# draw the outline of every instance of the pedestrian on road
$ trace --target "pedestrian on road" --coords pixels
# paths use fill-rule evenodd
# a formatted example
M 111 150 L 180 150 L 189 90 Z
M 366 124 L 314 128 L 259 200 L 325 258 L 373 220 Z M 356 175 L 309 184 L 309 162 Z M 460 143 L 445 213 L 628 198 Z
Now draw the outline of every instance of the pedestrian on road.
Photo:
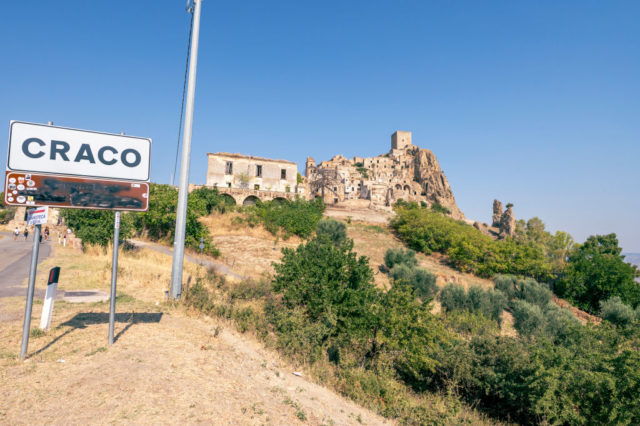
M 17 241 L 20 231 L 19 233 L 19 228 L 16 226 L 14 230 L 14 241 Z
M 23 233 L 24 237 L 24 241 L 27 241 L 29 232 L 27 227 L 25 227 Z
M 48 226 L 46 226 L 44 232 L 44 239 L 47 240 L 48 240 L 50 231 Z
M 66 233 L 63 238 L 63 247 L 66 247 L 67 237 Z

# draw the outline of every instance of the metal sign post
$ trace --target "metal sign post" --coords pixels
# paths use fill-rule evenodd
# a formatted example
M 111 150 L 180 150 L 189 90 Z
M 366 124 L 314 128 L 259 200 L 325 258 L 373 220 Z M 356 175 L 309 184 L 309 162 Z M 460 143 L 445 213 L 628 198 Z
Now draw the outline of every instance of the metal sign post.
M 41 225 L 37 224 L 35 227 L 32 252 L 28 283 L 27 294 L 23 327 L 23 331 L 20 356 L 20 360 L 24 360 L 28 349 L 28 344 L 30 331 L 31 317 L 35 284 L 35 280 L 37 269 L 40 239 Z
M 188 194 L 188 187 L 193 119 L 197 62 L 201 6 L 202 0 L 193 0 L 193 28 L 191 45 L 192 47 L 190 56 L 187 98 L 182 154 L 181 158 L 179 191 L 176 215 L 176 222 L 170 291 L 172 299 L 179 299 L 182 291 L 182 285 L 185 235 Z
M 118 261 L 119 234 L 120 224 L 120 211 L 115 211 L 113 242 L 112 269 L 111 285 L 110 304 L 109 325 L 108 344 L 113 346 L 114 338 L 115 307 L 116 299 L 117 269 Z
M 4 203 L 8 205 L 25 206 L 43 205 L 69 208 L 114 210 L 115 214 L 109 334 L 109 345 L 113 344 L 120 218 L 120 211 L 148 211 L 149 203 L 151 148 L 151 139 L 132 136 L 68 128 L 57 126 L 15 121 L 11 121 L 9 127 L 9 145 L 5 178 L 5 192 Z M 26 355 L 28 343 L 40 233 L 40 223 L 46 223 L 47 206 L 33 210 L 34 220 L 28 225 L 38 225 L 36 229 L 25 312 L 21 358 Z M 45 222 L 38 222 L 37 215 L 45 216 Z M 65 234 L 63 242 L 65 246 L 69 234 Z

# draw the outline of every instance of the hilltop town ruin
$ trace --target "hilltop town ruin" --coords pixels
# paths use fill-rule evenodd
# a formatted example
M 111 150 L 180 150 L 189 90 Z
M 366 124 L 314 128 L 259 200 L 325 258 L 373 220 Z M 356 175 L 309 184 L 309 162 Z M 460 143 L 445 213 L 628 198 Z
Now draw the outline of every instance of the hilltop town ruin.
M 310 157 L 306 160 L 304 177 L 297 175 L 297 164 L 284 160 L 276 160 L 239 154 L 221 153 L 208 153 L 207 186 L 217 187 L 220 192 L 233 198 L 235 204 L 254 204 L 256 200 L 291 199 L 297 196 L 307 199 L 322 197 L 327 204 L 340 204 L 350 200 L 368 200 L 370 208 L 389 208 L 399 200 L 420 202 L 430 206 L 438 204 L 447 209 L 453 218 L 464 219 L 464 215 L 457 206 L 451 187 L 434 154 L 429 150 L 413 145 L 411 132 L 397 131 L 391 137 L 391 148 L 389 152 L 375 157 L 354 157 L 350 160 L 340 154 L 318 164 Z
M 372 158 L 358 157 L 348 159 L 341 155 L 335 156 L 331 159 L 316 165 L 315 161 L 310 156 L 306 162 L 306 176 L 309 188 L 308 192 L 311 197 L 322 196 L 326 203 L 338 203 L 352 199 L 369 199 L 373 208 L 388 207 L 399 200 L 421 202 L 430 206 L 436 203 L 448 209 L 452 217 L 459 219 L 465 219 L 456 203 L 451 187 L 434 154 L 429 149 L 422 149 L 412 143 L 412 133 L 404 131 L 396 131 L 391 137 L 391 150 L 387 153 Z

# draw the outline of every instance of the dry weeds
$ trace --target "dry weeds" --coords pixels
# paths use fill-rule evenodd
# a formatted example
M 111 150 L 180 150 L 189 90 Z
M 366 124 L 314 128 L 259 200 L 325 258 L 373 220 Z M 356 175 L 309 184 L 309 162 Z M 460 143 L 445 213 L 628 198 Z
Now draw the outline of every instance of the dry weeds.
M 179 307 L 155 302 L 167 286 L 171 264 L 169 256 L 145 250 L 120 254 L 119 290 L 130 296 L 117 301 L 116 344 L 107 348 L 108 303 L 79 305 L 56 301 L 51 331 L 30 340 L 29 358 L 24 363 L 16 360 L 20 342 L 23 298 L 2 299 L 0 309 L 9 315 L 0 324 L 0 390 L 0 424 L 50 423 L 55 424 L 128 423 L 289 424 L 301 423 L 301 412 L 310 424 L 351 424 L 358 415 L 367 424 L 382 424 L 383 419 L 326 389 L 291 374 L 295 369 L 249 336 L 236 333 L 231 324 L 205 317 L 191 317 Z M 48 265 L 40 267 L 42 273 L 52 264 L 62 265 L 63 289 L 107 288 L 110 277 L 110 255 L 99 249 L 90 249 L 85 254 L 66 248 L 57 248 Z M 204 272 L 196 265 L 184 263 L 192 278 Z M 32 325 L 38 325 L 42 304 L 35 303 Z M 39 276 L 37 283 L 43 287 L 44 276 Z

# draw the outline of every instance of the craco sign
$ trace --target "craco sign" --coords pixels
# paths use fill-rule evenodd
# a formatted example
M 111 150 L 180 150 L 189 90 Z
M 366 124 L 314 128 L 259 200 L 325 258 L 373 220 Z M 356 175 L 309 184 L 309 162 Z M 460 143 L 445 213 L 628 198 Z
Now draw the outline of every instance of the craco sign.
M 10 123 L 7 169 L 13 171 L 26 171 L 36 173 L 44 173 L 134 181 L 149 181 L 151 140 L 147 138 L 111 134 L 15 121 Z

